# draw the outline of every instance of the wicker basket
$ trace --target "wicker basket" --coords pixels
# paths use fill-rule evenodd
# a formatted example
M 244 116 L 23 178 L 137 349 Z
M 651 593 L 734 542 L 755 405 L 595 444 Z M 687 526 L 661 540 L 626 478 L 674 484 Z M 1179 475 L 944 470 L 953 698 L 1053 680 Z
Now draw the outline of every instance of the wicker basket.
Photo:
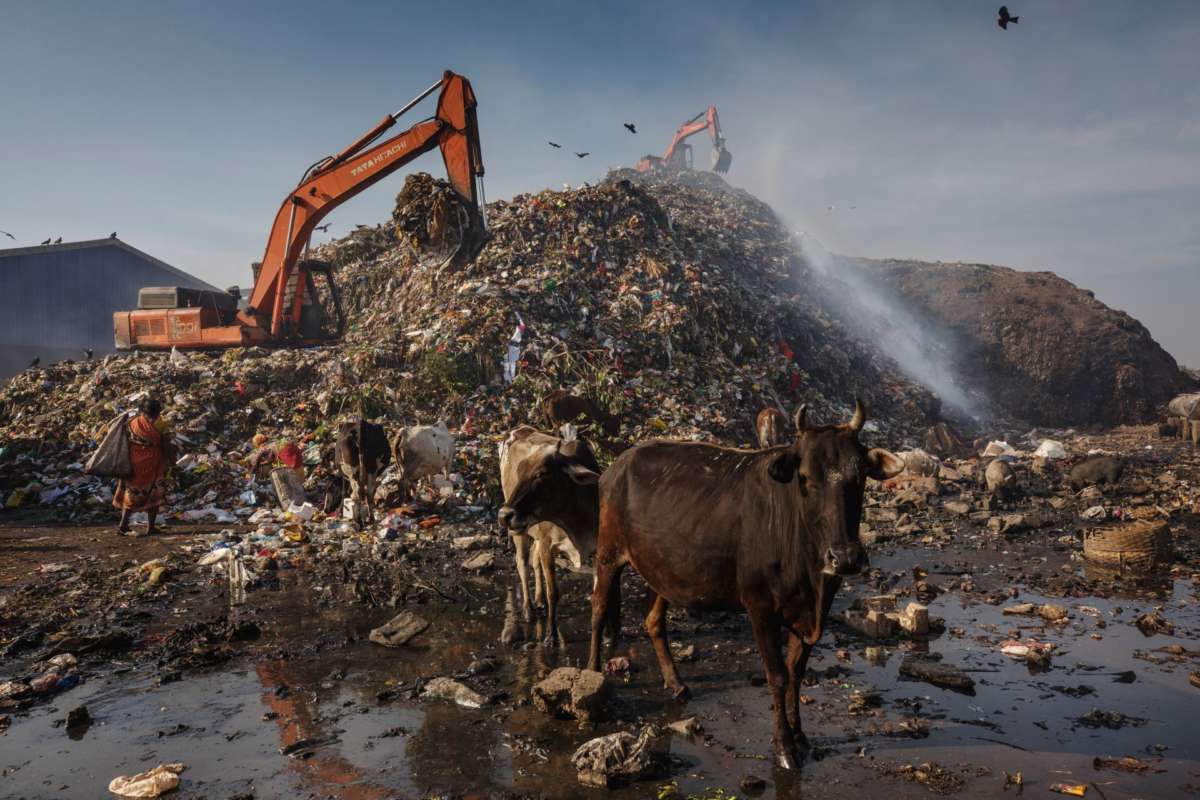
M 1163 520 L 1137 520 L 1132 522 L 1102 527 L 1084 533 L 1084 556 L 1095 563 L 1124 571 L 1149 571 L 1159 564 L 1169 561 L 1172 557 L 1171 536 L 1167 522 Z

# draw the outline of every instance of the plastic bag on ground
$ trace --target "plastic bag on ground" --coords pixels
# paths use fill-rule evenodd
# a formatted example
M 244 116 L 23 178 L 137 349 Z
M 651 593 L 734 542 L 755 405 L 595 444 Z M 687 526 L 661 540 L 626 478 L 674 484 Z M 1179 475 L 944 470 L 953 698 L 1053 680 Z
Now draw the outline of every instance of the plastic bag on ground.
M 1046 439 L 1041 442 L 1034 454 L 1035 456 L 1051 460 L 1062 459 L 1067 457 L 1067 453 L 1063 445 L 1058 441 Z
M 1008 442 L 1001 440 L 994 440 L 989 442 L 982 454 L 983 457 L 1016 456 L 1018 455 L 1017 451 L 1010 446 Z
M 181 763 L 161 763 L 153 769 L 131 776 L 119 776 L 113 779 L 107 787 L 110 792 L 121 797 L 132 798 L 156 798 L 179 787 L 180 781 L 178 776 L 186 767 Z

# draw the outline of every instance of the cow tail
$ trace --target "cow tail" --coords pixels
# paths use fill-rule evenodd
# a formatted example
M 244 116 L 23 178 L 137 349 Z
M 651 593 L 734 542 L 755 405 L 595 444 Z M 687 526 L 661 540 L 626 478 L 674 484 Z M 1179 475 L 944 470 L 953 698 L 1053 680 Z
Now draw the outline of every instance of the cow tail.
M 360 478 L 359 483 L 363 490 L 368 511 L 370 513 L 372 506 L 369 489 L 367 482 L 367 469 L 365 461 L 365 424 L 363 418 L 360 416 L 358 421 L 359 469 Z

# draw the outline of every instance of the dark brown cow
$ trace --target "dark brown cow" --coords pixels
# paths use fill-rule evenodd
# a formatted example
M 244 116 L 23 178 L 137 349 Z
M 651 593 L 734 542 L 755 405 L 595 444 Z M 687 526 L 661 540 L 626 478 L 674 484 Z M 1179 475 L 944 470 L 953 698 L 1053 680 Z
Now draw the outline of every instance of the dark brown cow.
M 335 448 L 335 458 L 343 475 L 348 479 L 351 488 L 350 496 L 364 505 L 368 522 L 374 524 L 374 505 L 375 481 L 391 462 L 391 450 L 384 427 L 358 418 L 354 421 L 340 423 L 336 431 Z M 356 524 L 361 524 L 360 519 L 355 519 Z
M 904 460 L 884 449 L 868 449 L 857 440 L 866 412 L 858 402 L 852 421 L 847 425 L 806 427 L 804 406 L 796 414 L 797 439 L 793 444 L 751 452 L 691 442 L 650 442 L 627 451 L 602 475 L 589 669 L 600 669 L 601 631 L 611 604 L 619 601 L 620 572 L 631 563 L 648 585 L 649 610 L 645 622 L 666 686 L 680 697 L 687 693 L 670 655 L 665 627 L 669 603 L 696 610 L 741 608 L 748 612 L 773 697 L 775 713 L 774 747 L 779 765 L 789 769 L 796 764 L 796 745 L 807 746 L 799 719 L 798 692 L 811 648 L 819 638 L 842 575 L 858 573 L 867 560 L 858 533 L 866 477 L 883 480 L 902 471 Z M 781 633 L 789 634 L 786 664 L 781 655 Z
M 564 390 L 557 390 L 543 400 L 540 407 L 541 414 L 550 429 L 557 430 L 563 423 L 575 423 L 580 416 L 599 425 L 610 436 L 616 435 L 621 427 L 619 418 L 602 410 L 591 400 L 570 393 Z
M 756 425 L 756 431 L 759 447 L 763 449 L 785 444 L 787 440 L 786 428 L 787 420 L 784 414 L 774 406 L 765 408 L 757 414 Z

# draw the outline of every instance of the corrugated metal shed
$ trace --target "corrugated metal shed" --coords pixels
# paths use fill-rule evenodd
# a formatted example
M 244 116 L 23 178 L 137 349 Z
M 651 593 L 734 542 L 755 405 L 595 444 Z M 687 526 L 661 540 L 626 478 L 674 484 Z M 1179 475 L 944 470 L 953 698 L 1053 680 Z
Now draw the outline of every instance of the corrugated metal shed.
M 137 293 L 141 287 L 174 285 L 206 289 L 216 288 L 115 238 L 0 250 L 0 378 L 6 378 L 25 368 L 36 355 L 45 364 L 68 358 L 81 360 L 85 348 L 92 348 L 98 356 L 114 351 L 112 313 L 137 307 Z

